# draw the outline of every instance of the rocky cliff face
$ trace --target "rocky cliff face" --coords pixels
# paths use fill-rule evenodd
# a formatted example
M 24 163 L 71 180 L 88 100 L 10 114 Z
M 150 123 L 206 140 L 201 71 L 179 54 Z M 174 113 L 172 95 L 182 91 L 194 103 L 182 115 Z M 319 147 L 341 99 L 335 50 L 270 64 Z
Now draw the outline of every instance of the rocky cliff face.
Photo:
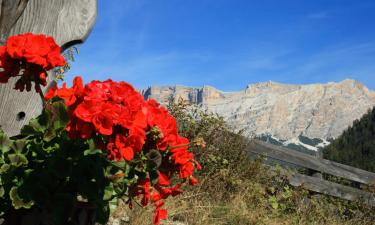
M 306 137 L 325 139 L 334 138 L 340 135 L 355 119 L 359 119 L 367 110 L 375 105 L 375 92 L 371 91 L 362 84 L 353 80 L 346 80 L 337 83 L 302 85 L 291 85 L 276 83 L 271 81 L 267 82 L 248 85 L 245 90 L 237 92 L 223 92 L 209 86 L 205 86 L 201 88 L 196 88 L 180 86 L 166 87 L 151 87 L 142 92 L 146 98 L 153 98 L 164 104 L 168 103 L 168 99 L 172 96 L 176 99 L 182 98 L 192 103 L 199 104 L 213 112 L 225 117 L 231 125 L 237 129 L 246 129 L 249 134 L 261 135 L 266 134 L 277 138 L 281 140 L 292 140 L 297 138 L 302 135 Z

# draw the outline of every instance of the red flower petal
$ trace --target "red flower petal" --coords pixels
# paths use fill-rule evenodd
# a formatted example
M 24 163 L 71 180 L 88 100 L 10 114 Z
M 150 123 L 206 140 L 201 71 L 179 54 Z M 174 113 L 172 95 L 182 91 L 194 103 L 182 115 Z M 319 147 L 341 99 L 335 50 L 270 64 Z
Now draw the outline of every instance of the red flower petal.
M 162 186 L 168 186 L 170 185 L 170 181 L 168 176 L 164 173 L 159 171 L 159 179 L 158 184 Z
M 167 218 L 167 211 L 164 209 L 157 209 L 155 212 L 153 220 L 154 225 L 158 225 L 160 223 L 160 219 L 161 221 L 163 218 L 163 220 Z
M 124 147 L 126 148 L 121 148 L 120 151 L 121 154 L 124 159 L 128 161 L 132 160 L 134 157 L 134 153 L 133 149 L 129 147 Z
M 198 180 L 194 177 L 192 175 L 189 179 L 189 184 L 192 186 L 194 186 L 198 184 Z

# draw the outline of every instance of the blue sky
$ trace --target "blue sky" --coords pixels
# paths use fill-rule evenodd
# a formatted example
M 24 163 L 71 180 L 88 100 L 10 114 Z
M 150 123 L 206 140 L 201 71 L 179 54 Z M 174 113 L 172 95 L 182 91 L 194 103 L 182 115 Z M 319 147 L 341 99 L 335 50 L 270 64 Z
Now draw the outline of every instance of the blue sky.
M 270 80 L 278 82 L 302 84 L 338 81 L 349 78 L 358 80 L 375 91 L 375 0 L 194 0 L 99 0 L 97 23 L 89 37 L 83 45 L 78 46 L 80 53 L 67 76 L 67 82 L 75 75 L 82 75 L 86 82 L 95 79 L 103 80 L 108 78 L 126 81 L 138 88 L 144 88 L 151 85 L 180 85 L 195 86 L 210 85 L 225 91 L 241 90 L 248 84 Z

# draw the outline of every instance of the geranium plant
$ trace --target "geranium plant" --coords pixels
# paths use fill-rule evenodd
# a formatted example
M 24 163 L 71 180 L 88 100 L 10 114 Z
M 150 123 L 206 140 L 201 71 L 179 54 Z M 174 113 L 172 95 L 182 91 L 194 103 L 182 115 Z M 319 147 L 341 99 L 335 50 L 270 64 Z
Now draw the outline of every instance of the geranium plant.
M 193 143 L 178 134 L 176 122 L 166 109 L 153 100 L 146 100 L 128 83 L 109 80 L 103 81 L 93 81 L 85 85 L 80 77 L 75 77 L 72 87 L 68 88 L 64 82 L 61 88 L 53 86 L 44 97 L 40 85 L 46 85 L 47 71 L 65 64 L 59 48 L 50 36 L 28 34 L 10 37 L 5 46 L 0 47 L 0 82 L 5 83 L 12 77 L 19 78 L 14 89 L 30 91 L 32 82 L 45 101 L 42 114 L 23 127 L 19 136 L 8 138 L 4 132 L 0 131 L 0 214 L 5 217 L 11 212 L 22 208 L 47 212 L 48 218 L 43 218 L 51 224 L 68 224 L 72 222 L 71 211 L 78 201 L 85 201 L 93 204 L 96 209 L 97 221 L 103 223 L 107 221 L 112 207 L 120 199 L 125 199 L 131 208 L 133 203 L 139 201 L 142 206 L 153 205 L 155 211 L 153 223 L 157 224 L 167 217 L 167 212 L 163 207 L 166 198 L 180 194 L 184 184 L 196 185 L 198 180 L 193 176 L 194 171 L 201 168 L 188 148 Z

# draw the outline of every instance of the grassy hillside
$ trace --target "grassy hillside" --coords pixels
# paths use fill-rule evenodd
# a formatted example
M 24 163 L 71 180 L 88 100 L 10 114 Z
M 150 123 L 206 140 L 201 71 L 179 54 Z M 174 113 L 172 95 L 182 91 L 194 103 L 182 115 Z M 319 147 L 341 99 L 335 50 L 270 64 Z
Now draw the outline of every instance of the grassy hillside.
M 353 125 L 343 132 L 343 134 L 332 142 L 332 143 L 323 150 L 324 159 L 325 158 L 370 171 L 375 172 L 375 108 L 373 108 L 359 120 L 354 121 Z
M 222 118 L 199 110 L 181 103 L 179 104 L 171 104 L 169 108 L 178 120 L 179 128 L 184 135 L 192 139 L 199 137 L 204 138 L 207 144 L 206 150 L 195 153 L 203 168 L 199 175 L 200 182 L 198 186 L 187 190 L 182 196 L 168 201 L 167 206 L 170 220 L 163 224 L 186 225 L 236 225 L 269 224 L 279 225 L 284 224 L 331 224 L 335 225 L 373 224 L 375 220 L 375 210 L 364 205 L 349 202 L 321 195 L 310 193 L 302 189 L 295 189 L 288 185 L 287 178 L 289 171 L 278 167 L 267 167 L 262 164 L 262 159 L 252 160 L 244 150 L 250 141 L 239 133 L 233 133 L 228 127 Z M 136 207 L 132 212 L 125 205 L 117 210 L 115 217 L 121 218 L 126 214 L 130 219 L 129 225 L 143 225 L 150 224 L 151 211 Z

